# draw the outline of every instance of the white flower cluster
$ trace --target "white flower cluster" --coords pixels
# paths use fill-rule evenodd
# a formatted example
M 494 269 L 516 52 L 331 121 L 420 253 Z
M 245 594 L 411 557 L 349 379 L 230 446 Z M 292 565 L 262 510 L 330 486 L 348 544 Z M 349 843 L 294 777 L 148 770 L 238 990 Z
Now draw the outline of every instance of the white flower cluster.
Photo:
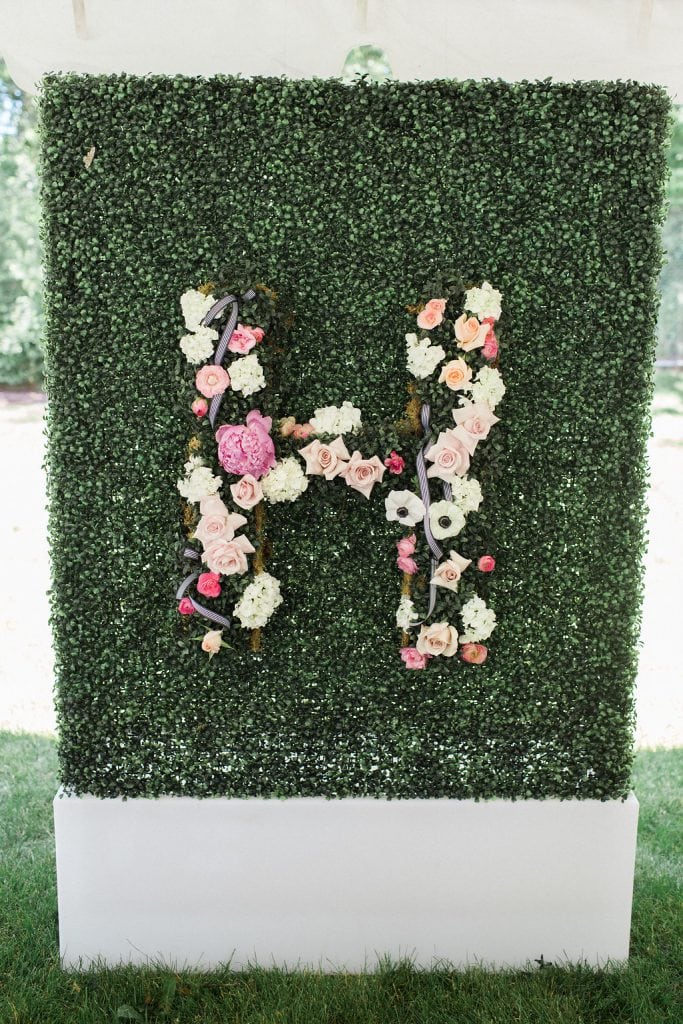
M 215 303 L 215 297 L 211 294 L 205 295 L 201 292 L 195 289 L 191 289 L 184 292 L 180 299 L 181 306 L 187 329 L 192 332 L 196 332 L 204 317 Z
M 220 477 L 214 476 L 210 468 L 204 465 L 202 458 L 198 456 L 193 456 L 184 464 L 185 478 L 177 480 L 177 488 L 182 497 L 192 504 L 197 503 L 204 497 L 214 494 L 219 490 L 222 481 Z
M 405 335 L 407 346 L 407 363 L 409 372 L 418 379 L 428 378 L 434 371 L 436 367 L 446 356 L 445 351 L 441 345 L 431 345 L 429 337 L 418 339 L 417 335 L 413 333 Z
M 344 401 L 341 407 L 332 406 L 316 409 L 314 416 L 310 418 L 310 422 L 314 429 L 315 434 L 336 435 L 355 432 L 361 429 L 361 410 L 353 406 L 352 402 Z
M 202 326 L 198 326 L 193 334 L 188 334 L 182 337 L 180 341 L 180 347 L 189 363 L 196 365 L 212 357 L 214 350 L 214 343 L 218 337 L 218 332 L 210 328 Z
M 467 290 L 465 298 L 465 308 L 478 317 L 480 321 L 490 317 L 496 320 L 500 317 L 502 296 L 501 292 L 493 288 L 489 282 L 484 281 L 481 287 Z
M 251 629 L 263 627 L 283 600 L 281 594 L 279 581 L 267 572 L 262 572 L 256 576 L 254 580 L 247 585 L 234 609 L 234 616 L 240 621 L 242 628 Z
M 477 511 L 483 499 L 481 488 L 479 482 L 475 478 L 455 476 L 451 482 L 452 500 L 461 510 L 466 515 L 471 512 Z
M 496 616 L 494 611 L 488 607 L 482 598 L 476 596 L 471 598 L 463 605 L 461 613 L 463 624 L 465 631 L 459 638 L 462 643 L 476 643 L 487 639 L 492 633 L 496 626 Z
M 266 382 L 262 367 L 256 354 L 252 353 L 234 361 L 227 367 L 230 378 L 230 385 L 232 390 L 248 396 L 260 390 L 266 386 Z
M 493 367 L 484 366 L 480 369 L 475 381 L 471 386 L 471 392 L 475 403 L 485 403 L 492 411 L 504 396 L 506 389 L 499 371 Z
M 408 630 L 413 623 L 417 621 L 419 617 L 412 600 L 406 595 L 401 596 L 399 605 L 396 614 L 396 622 L 398 627 L 404 630 Z
M 268 502 L 272 504 L 280 502 L 293 502 L 308 488 L 308 478 L 297 459 L 292 456 L 279 461 L 261 480 L 261 484 L 264 496 Z

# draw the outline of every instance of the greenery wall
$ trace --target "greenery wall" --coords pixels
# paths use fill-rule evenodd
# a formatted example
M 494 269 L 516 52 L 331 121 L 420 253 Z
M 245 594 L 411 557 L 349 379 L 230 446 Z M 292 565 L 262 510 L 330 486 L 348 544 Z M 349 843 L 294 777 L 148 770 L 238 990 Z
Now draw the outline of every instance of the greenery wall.
M 336 81 L 48 77 L 42 100 L 43 198 L 45 212 L 53 614 L 57 662 L 61 771 L 66 787 L 102 795 L 162 794 L 617 797 L 628 790 L 643 538 L 646 437 L 654 350 L 670 104 L 663 90 L 629 83 L 556 85 L 455 82 L 345 86 Z M 489 593 L 499 624 L 484 666 L 437 658 L 428 672 L 406 672 L 397 656 L 395 537 L 379 505 L 343 488 L 309 489 L 299 502 L 269 510 L 270 570 L 282 581 L 284 603 L 268 625 L 261 652 L 225 651 L 210 662 L 189 639 L 172 597 L 180 574 L 180 505 L 175 485 L 190 429 L 178 296 L 247 259 L 259 280 L 291 293 L 294 312 L 275 411 L 305 421 L 316 406 L 352 400 L 374 430 L 405 415 L 405 307 L 417 301 L 429 275 L 454 268 L 466 283 L 488 279 L 503 292 L 501 363 L 508 388 L 496 427 L 500 475 L 482 484 L 498 562 Z

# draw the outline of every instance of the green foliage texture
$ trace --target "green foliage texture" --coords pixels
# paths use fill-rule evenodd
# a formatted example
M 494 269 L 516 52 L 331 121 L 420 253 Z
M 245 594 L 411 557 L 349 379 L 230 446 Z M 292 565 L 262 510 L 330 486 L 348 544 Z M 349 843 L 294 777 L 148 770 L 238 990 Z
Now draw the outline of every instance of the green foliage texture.
M 41 107 L 46 260 L 50 519 L 62 782 L 70 789 L 99 795 L 487 797 L 620 797 L 628 790 L 644 529 L 644 489 L 670 106 L 663 89 L 631 83 L 430 82 L 345 85 L 329 81 L 54 76 L 45 81 Z M 189 638 L 172 598 L 179 576 L 180 503 L 176 488 L 190 428 L 186 365 L 178 347 L 181 293 L 248 261 L 260 280 L 288 292 L 295 313 L 276 391 L 255 405 L 305 421 L 317 406 L 353 401 L 381 443 L 383 424 L 401 420 L 406 404 L 405 312 L 437 275 L 455 271 L 466 284 L 488 280 L 503 292 L 501 369 L 508 389 L 490 450 L 498 472 L 480 476 L 497 565 L 486 594 L 499 622 L 483 667 L 437 658 L 424 672 L 405 670 L 397 656 L 395 526 L 385 521 L 383 504 L 340 486 L 311 487 L 296 504 L 268 508 L 269 570 L 281 580 L 285 602 L 264 630 L 260 654 L 243 642 L 209 661 Z M 88 169 L 82 159 L 93 145 L 97 154 Z

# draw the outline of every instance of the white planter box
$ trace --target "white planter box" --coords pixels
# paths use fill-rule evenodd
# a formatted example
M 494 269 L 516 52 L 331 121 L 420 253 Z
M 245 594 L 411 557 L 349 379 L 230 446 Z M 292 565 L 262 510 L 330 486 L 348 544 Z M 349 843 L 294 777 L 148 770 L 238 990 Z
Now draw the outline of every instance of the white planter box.
M 451 800 L 297 799 L 284 800 L 163 798 L 126 800 L 59 795 L 54 802 L 56 833 L 61 955 L 65 967 L 85 967 L 97 956 L 110 964 L 153 960 L 205 969 L 229 961 L 236 970 L 251 964 L 323 967 L 326 971 L 372 969 L 379 956 L 408 957 L 426 967 L 441 959 L 461 967 L 481 960 L 491 967 L 523 965 L 532 960 L 602 963 L 628 957 L 638 804 L 633 794 L 625 801 L 496 800 L 483 802 Z

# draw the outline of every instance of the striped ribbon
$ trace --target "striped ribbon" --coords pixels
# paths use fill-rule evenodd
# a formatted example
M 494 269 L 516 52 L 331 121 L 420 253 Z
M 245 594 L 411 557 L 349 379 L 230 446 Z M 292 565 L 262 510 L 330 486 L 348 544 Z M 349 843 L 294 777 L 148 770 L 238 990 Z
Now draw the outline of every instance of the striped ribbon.
M 202 605 L 193 598 L 189 597 L 195 611 L 216 624 L 229 629 L 231 624 L 231 620 Z M 181 583 L 176 593 L 176 599 L 179 600 L 184 597 L 188 588 L 200 575 L 199 571 L 188 574 Z M 186 559 L 191 560 L 200 561 L 200 554 L 192 548 L 186 547 L 183 554 Z
M 213 363 L 217 365 L 222 365 L 232 334 L 237 324 L 240 301 L 247 301 L 255 297 L 255 291 L 250 288 L 242 294 L 241 298 L 232 294 L 227 295 L 216 301 L 202 320 L 202 325 L 208 326 L 225 310 L 228 305 L 232 306 L 228 319 L 222 331 L 214 354 Z M 213 427 L 223 399 L 223 394 L 212 397 L 209 409 L 209 420 L 212 427 Z

